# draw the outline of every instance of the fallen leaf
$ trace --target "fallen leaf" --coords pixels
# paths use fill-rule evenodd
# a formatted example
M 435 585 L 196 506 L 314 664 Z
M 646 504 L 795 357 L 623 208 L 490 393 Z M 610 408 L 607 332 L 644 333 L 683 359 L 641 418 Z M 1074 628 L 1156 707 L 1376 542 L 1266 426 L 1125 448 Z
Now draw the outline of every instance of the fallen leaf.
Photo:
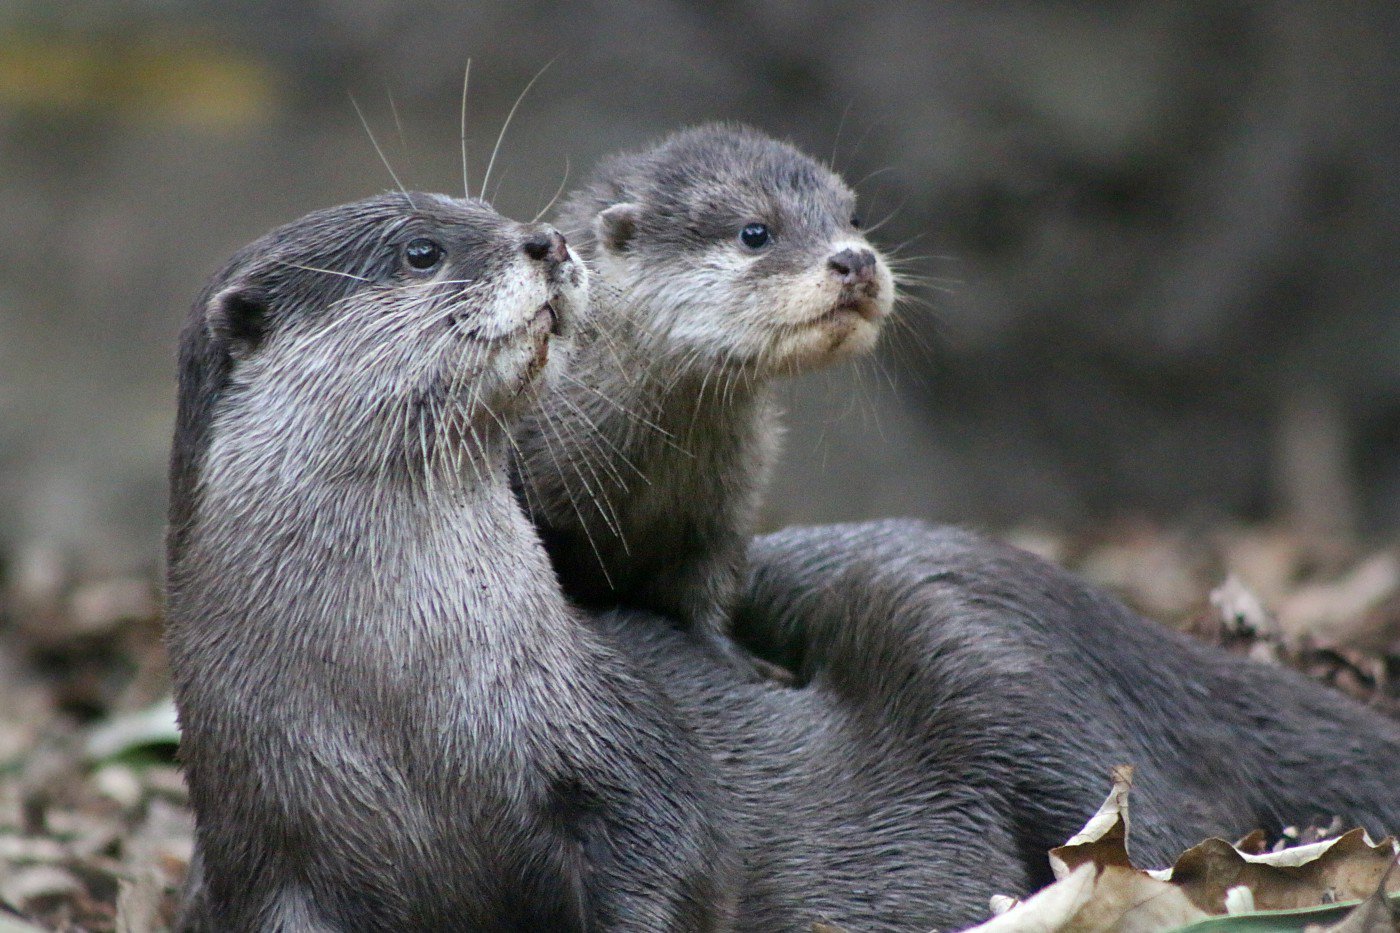
M 163 881 L 154 870 L 140 872 L 134 880 L 122 880 L 119 884 L 116 912 L 116 933 L 154 933 L 159 923 L 159 914 L 163 893 Z
M 972 929 L 981 933 L 1158 933 L 1207 916 L 1179 888 L 1133 867 L 1126 849 L 1129 822 L 1128 799 L 1133 769 L 1125 766 L 1113 769 L 1113 787 L 1101 808 L 1067 844 L 1051 851 L 1051 865 L 1057 881 L 1006 912 Z
M 1068 877 L 1071 872 L 1086 862 L 1093 862 L 1099 866 L 1133 867 L 1127 851 L 1127 841 L 1130 823 L 1128 801 L 1133 775 L 1132 766 L 1118 766 L 1111 771 L 1113 785 L 1109 795 L 1099 810 L 1080 831 L 1063 846 L 1050 851 L 1049 858 L 1054 877 L 1058 880 Z
M 1222 624 L 1229 633 L 1236 635 L 1256 635 L 1269 638 L 1277 637 L 1279 630 L 1278 623 L 1255 594 L 1244 583 L 1237 575 L 1230 573 L 1223 583 L 1209 593 L 1209 602 L 1218 614 Z
M 1386 652 L 1400 644 L 1400 629 L 1393 614 L 1383 611 L 1385 606 L 1400 599 L 1400 558 L 1389 552 L 1381 552 L 1370 557 L 1337 582 L 1312 584 L 1300 588 L 1278 606 L 1278 620 L 1288 638 L 1295 643 L 1306 637 L 1321 647 L 1349 646 L 1370 651 Z
M 1319 929 L 1321 933 L 1400 933 L 1400 898 L 1387 897 L 1386 892 L 1397 865 L 1393 858 L 1377 888 L 1342 921 L 1333 926 Z
M 1359 827 L 1335 839 L 1258 855 L 1244 854 L 1223 840 L 1209 839 L 1183 853 L 1169 871 L 1154 874 L 1179 886 L 1197 907 L 1210 914 L 1224 913 L 1227 890 L 1242 885 L 1250 890 L 1256 910 L 1288 910 L 1363 898 L 1376 890 L 1395 856 L 1395 841 L 1389 838 L 1374 844 Z M 1395 878 L 1394 886 L 1400 889 L 1400 877 Z
M 979 933 L 1159 933 L 1189 924 L 1192 931 L 1301 931 L 1308 921 L 1335 922 L 1341 918 L 1338 901 L 1356 901 L 1384 887 L 1398 850 L 1390 837 L 1375 844 L 1358 828 L 1339 837 L 1269 853 L 1245 852 L 1221 839 L 1210 839 L 1184 852 L 1170 869 L 1147 871 L 1136 868 L 1129 857 L 1131 767 L 1114 768 L 1112 789 L 1101 808 L 1068 843 L 1051 851 L 1050 862 L 1056 882 L 973 929 Z M 1257 851 L 1263 839 L 1252 834 L 1241 841 Z M 1007 907 L 1008 900 L 994 899 L 998 908 Z M 1400 888 L 1400 875 L 1389 887 Z
M 179 734 L 176 709 L 172 698 L 167 698 L 144 710 L 113 717 L 89 733 L 84 751 L 90 760 L 101 761 L 132 750 L 154 746 L 178 744 Z
M 11 904 L 22 906 L 34 899 L 74 893 L 81 890 L 82 886 L 72 873 L 55 865 L 37 865 L 14 872 L 0 882 L 0 899 Z
M 19 918 L 0 913 L 0 933 L 45 933 L 44 929 Z M 5 908 L 0 907 L 0 912 Z

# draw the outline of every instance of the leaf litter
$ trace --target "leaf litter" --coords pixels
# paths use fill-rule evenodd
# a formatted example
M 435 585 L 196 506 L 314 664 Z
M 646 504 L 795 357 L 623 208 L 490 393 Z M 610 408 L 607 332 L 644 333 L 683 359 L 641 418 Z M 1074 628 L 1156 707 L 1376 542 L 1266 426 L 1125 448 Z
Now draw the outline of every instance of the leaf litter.
M 1135 866 L 1129 855 L 1131 767 L 1121 766 L 1112 770 L 1113 787 L 1101 808 L 1077 835 L 1048 854 L 1055 882 L 1022 902 L 998 897 L 991 909 L 1000 915 L 973 929 L 979 933 L 1154 933 L 1179 929 L 1202 930 L 1262 929 L 1303 931 L 1317 917 L 1316 908 L 1345 912 L 1351 924 L 1350 914 L 1393 920 L 1382 892 L 1400 893 L 1400 875 L 1393 871 L 1400 849 L 1394 836 L 1375 842 L 1358 828 L 1331 839 L 1260 854 L 1219 839 L 1208 839 L 1184 852 L 1169 869 L 1149 870 Z M 1224 916 L 1230 921 L 1197 926 L 1198 922 Z
M 37 547 L 0 557 L 0 933 L 34 933 L 41 930 L 139 933 L 168 929 L 194 842 L 186 791 L 174 759 L 175 738 L 154 574 L 112 574 L 100 566 L 76 567 L 63 555 Z M 1290 665 L 1391 715 L 1400 715 L 1400 552 L 1394 546 L 1366 551 L 1353 543 L 1307 537 L 1284 527 L 1168 529 L 1147 522 L 1125 522 L 1079 537 L 1030 528 L 1007 535 L 1107 587 L 1150 616 L 1227 650 Z M 1038 895 L 1021 902 L 998 898 L 995 930 L 1024 915 L 1028 904 L 1058 903 L 1087 917 L 1112 915 L 1113 906 L 1092 901 L 1122 881 L 1138 926 L 1117 929 L 1165 929 L 1164 924 L 1196 916 L 1200 930 L 1246 928 L 1208 925 L 1244 920 L 1249 914 L 1210 916 L 1228 906 L 1261 911 L 1266 904 L 1303 903 L 1307 897 L 1366 896 L 1363 881 L 1378 871 L 1377 844 L 1344 834 L 1327 848 L 1328 854 L 1276 881 L 1254 859 L 1276 846 L 1317 843 L 1317 831 L 1266 841 L 1261 833 L 1231 846 L 1221 840 L 1201 844 L 1181 856 L 1175 880 L 1142 872 L 1126 860 L 1128 824 L 1101 813 L 1102 831 L 1055 850 L 1067 874 Z M 1334 905 L 1311 908 L 1318 929 L 1394 930 L 1392 904 L 1373 897 L 1367 915 Z M 1116 786 L 1110 796 L 1122 812 L 1128 791 Z M 1036 926 L 1037 930 L 1090 928 Z

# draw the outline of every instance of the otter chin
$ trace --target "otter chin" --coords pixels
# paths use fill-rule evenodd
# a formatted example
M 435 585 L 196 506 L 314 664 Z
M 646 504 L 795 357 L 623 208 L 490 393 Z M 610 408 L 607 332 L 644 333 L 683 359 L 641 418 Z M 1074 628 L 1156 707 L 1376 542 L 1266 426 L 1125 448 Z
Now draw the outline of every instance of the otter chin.
M 828 309 L 796 327 L 776 329 L 772 339 L 771 351 L 758 363 L 775 375 L 794 374 L 811 371 L 871 352 L 878 342 L 883 323 L 891 313 L 890 298 L 867 297 L 855 298 L 841 297 Z

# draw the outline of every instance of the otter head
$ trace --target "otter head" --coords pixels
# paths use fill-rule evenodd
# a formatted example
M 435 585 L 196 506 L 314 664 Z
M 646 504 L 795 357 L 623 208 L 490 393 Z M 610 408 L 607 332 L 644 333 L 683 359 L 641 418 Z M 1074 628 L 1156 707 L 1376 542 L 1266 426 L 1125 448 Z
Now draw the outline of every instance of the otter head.
M 585 274 L 555 230 L 507 221 L 483 202 L 425 194 L 391 194 L 317 212 L 268 234 L 237 254 L 197 300 L 182 336 L 180 404 L 172 466 L 172 519 L 188 512 L 196 475 L 220 472 L 236 485 L 258 476 L 290 483 L 369 477 L 389 484 L 458 473 L 464 462 L 489 455 L 547 364 L 551 338 L 566 332 L 585 292 Z
M 679 132 L 647 152 L 617 157 L 603 165 L 595 182 L 567 206 L 561 226 L 584 232 L 582 240 L 601 279 L 619 293 L 618 303 L 647 333 L 656 352 L 698 366 L 732 365 L 762 375 L 806 370 L 871 349 L 894 302 L 894 281 L 885 261 L 860 232 L 853 192 L 834 173 L 792 147 L 748 128 L 710 125 Z M 606 303 L 612 288 L 594 290 Z

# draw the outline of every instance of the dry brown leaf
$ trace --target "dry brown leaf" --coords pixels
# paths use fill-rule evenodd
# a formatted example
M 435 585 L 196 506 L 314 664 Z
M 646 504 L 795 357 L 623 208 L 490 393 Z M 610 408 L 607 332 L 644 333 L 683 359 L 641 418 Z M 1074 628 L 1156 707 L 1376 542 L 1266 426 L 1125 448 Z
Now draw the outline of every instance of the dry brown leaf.
M 1251 891 L 1255 910 L 1297 909 L 1365 897 L 1376 891 L 1395 855 L 1395 843 L 1391 837 L 1373 844 L 1361 829 L 1354 829 L 1338 838 L 1261 855 L 1246 855 L 1220 839 L 1209 839 L 1182 854 L 1170 871 L 1159 875 L 1181 887 L 1194 904 L 1210 914 L 1224 913 L 1226 891 L 1242 885 Z M 1400 891 L 1400 876 L 1391 884 Z
M 1230 573 L 1224 581 L 1209 594 L 1209 602 L 1216 611 L 1225 630 L 1234 635 L 1255 635 L 1272 638 L 1279 634 L 1278 623 L 1259 598 L 1236 574 Z
M 1396 863 L 1392 861 L 1376 890 L 1340 922 L 1329 927 L 1309 926 L 1304 933 L 1400 933 L 1400 908 L 1386 894 L 1390 882 L 1395 873 Z
M 1205 918 L 1206 914 L 1198 909 L 1173 885 L 1152 878 L 1144 872 L 1112 866 L 1101 869 L 1086 861 L 1068 875 L 1002 915 L 974 928 L 977 933 L 1107 933 L 1112 930 L 1127 933 L 1156 933 Z
M 1113 785 L 1109 795 L 1099 810 L 1080 831 L 1063 846 L 1055 848 L 1048 854 L 1055 879 L 1063 880 L 1082 864 L 1092 862 L 1100 867 L 1112 866 L 1133 869 L 1127 850 L 1127 841 L 1130 823 L 1128 800 L 1133 774 L 1133 767 L 1124 765 L 1111 770 Z
M 1154 933 L 1205 918 L 1207 914 L 1194 906 L 1179 888 L 1132 867 L 1126 848 L 1129 821 L 1128 798 L 1133 770 L 1126 766 L 1113 769 L 1113 788 L 1102 807 L 1067 844 L 1051 851 L 1051 866 L 1058 881 L 1006 912 L 973 929 L 981 933 L 1108 933 Z
M 17 917 L 12 916 L 4 912 L 4 908 L 0 905 L 0 933 L 44 933 L 43 928 L 32 924 Z
M 1386 652 L 1400 645 L 1400 627 L 1394 614 L 1383 611 L 1386 606 L 1400 599 L 1400 558 L 1390 552 L 1381 552 L 1370 557 L 1339 581 L 1302 586 L 1278 605 L 1278 620 L 1288 638 L 1295 643 L 1305 638 L 1322 647 L 1347 646 L 1374 652 Z
M 1395 858 L 1397 847 L 1391 838 L 1375 844 L 1359 829 L 1325 841 L 1264 854 L 1248 854 L 1220 839 L 1209 839 L 1184 853 L 1170 869 L 1149 872 L 1135 868 L 1128 856 L 1129 808 L 1132 768 L 1120 767 L 1113 770 L 1113 788 L 1101 808 L 1072 840 L 1049 853 L 1055 883 L 975 929 L 979 933 L 1096 933 L 1111 931 L 1156 933 L 1217 915 L 1246 911 L 1306 908 L 1365 897 L 1379 888 Z M 1262 839 L 1252 836 L 1242 840 L 1255 850 L 1262 845 Z M 1400 891 L 1399 874 L 1389 886 Z
M 41 864 L 17 870 L 9 874 L 0 884 L 0 900 L 25 908 L 29 902 L 41 898 L 72 894 L 81 890 L 82 885 L 70 871 L 55 865 Z
M 164 892 L 163 880 L 154 870 L 139 872 L 134 881 L 122 880 L 119 884 L 115 921 L 116 933 L 153 933 L 159 926 L 161 904 Z

